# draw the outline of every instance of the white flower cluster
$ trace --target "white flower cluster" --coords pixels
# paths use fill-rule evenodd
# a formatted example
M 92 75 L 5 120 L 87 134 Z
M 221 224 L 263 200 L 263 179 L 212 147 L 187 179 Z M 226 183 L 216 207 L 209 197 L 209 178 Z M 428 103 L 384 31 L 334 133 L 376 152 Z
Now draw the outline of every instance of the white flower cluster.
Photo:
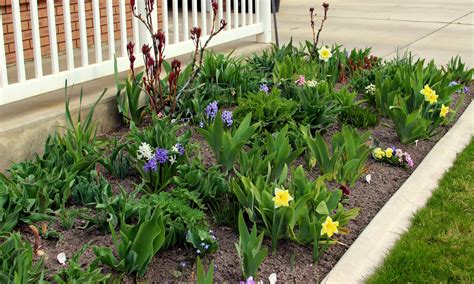
M 151 160 L 153 157 L 153 151 L 150 145 L 145 142 L 143 142 L 139 147 L 138 151 L 137 152 L 137 158 L 140 159 L 144 159 L 147 161 Z
M 365 89 L 365 93 L 367 94 L 374 95 L 376 90 L 376 86 L 373 84 L 368 85 Z

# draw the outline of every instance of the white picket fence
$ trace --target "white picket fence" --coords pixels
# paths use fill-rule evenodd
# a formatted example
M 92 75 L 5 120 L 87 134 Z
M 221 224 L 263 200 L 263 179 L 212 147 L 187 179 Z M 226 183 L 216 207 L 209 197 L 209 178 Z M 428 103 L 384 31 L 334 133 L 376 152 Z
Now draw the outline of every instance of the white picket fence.
M 47 0 L 48 26 L 50 51 L 47 57 L 42 56 L 38 18 L 38 0 L 29 0 L 30 8 L 32 43 L 34 57 L 33 62 L 25 62 L 24 55 L 20 7 L 20 0 L 12 0 L 11 3 L 16 54 L 15 66 L 7 65 L 5 57 L 5 47 L 2 17 L 0 13 L 0 106 L 63 88 L 65 80 L 70 84 L 78 84 L 113 74 L 114 66 L 113 57 L 117 55 L 118 71 L 126 71 L 129 67 L 126 46 L 130 39 L 137 43 L 135 48 L 136 58 L 136 67 L 142 67 L 141 45 L 149 41 L 149 35 L 137 18 L 132 20 L 132 37 L 127 37 L 126 5 L 129 5 L 130 0 L 119 0 L 120 38 L 116 40 L 114 33 L 113 4 L 112 0 L 100 0 L 106 2 L 107 31 L 108 37 L 106 42 L 102 41 L 99 0 L 92 0 L 94 35 L 94 45 L 87 45 L 85 0 L 77 0 L 78 20 L 80 36 L 80 46 L 79 51 L 73 47 L 70 0 L 62 0 L 66 49 L 64 54 L 59 54 L 56 27 L 55 0 Z M 195 48 L 188 33 L 192 27 L 199 26 L 203 29 L 203 40 L 205 41 L 209 33 L 212 14 L 210 7 L 210 0 L 173 0 L 170 8 L 167 0 L 162 0 L 162 25 L 158 27 L 165 32 L 167 41 L 166 58 L 170 58 L 191 52 Z M 271 0 L 219 0 L 218 20 L 223 19 L 228 23 L 226 29 L 212 40 L 211 46 L 227 43 L 255 35 L 258 42 L 271 42 Z M 144 11 L 144 0 L 136 1 L 139 11 Z M 60 60 L 67 60 L 66 68 L 60 68 Z M 16 74 L 9 74 L 8 68 L 16 68 Z M 34 68 L 34 74 L 27 76 L 28 72 L 27 68 Z M 48 75 L 45 71 L 45 64 L 50 64 Z M 201 1 L 201 10 L 198 11 L 197 1 Z M 89 56 L 96 59 L 93 63 L 89 62 Z M 154 19 L 157 28 L 158 22 L 157 15 Z M 80 60 L 74 60 L 79 56 Z

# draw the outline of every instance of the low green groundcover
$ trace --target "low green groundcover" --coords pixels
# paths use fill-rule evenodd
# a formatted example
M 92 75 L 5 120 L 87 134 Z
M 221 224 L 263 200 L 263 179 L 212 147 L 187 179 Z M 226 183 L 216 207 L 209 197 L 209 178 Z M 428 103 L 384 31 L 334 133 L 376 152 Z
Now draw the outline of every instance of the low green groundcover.
M 412 226 L 408 232 L 404 234 L 392 250 L 376 273 L 369 278 L 368 283 L 387 283 L 391 282 L 402 283 L 441 283 L 445 282 L 460 283 L 471 283 L 474 279 L 474 227 L 472 222 L 474 214 L 474 162 L 473 158 L 474 152 L 474 139 L 460 155 L 451 170 L 447 172 L 441 181 L 439 186 L 426 206 L 415 215 Z

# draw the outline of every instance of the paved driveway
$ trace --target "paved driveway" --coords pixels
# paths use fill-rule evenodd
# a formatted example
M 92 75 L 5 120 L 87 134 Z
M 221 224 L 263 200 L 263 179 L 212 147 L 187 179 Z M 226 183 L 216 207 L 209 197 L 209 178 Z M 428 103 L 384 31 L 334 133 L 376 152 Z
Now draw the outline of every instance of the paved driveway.
M 387 58 L 395 56 L 398 49 L 404 50 L 408 49 L 420 56 L 435 60 L 439 64 L 446 64 L 452 56 L 460 55 L 472 68 L 474 64 L 474 0 L 437 0 L 433 1 L 425 0 L 334 0 L 324 0 L 330 3 L 329 17 L 321 34 L 322 42 L 326 44 L 339 43 L 351 48 L 371 46 L 375 54 Z M 303 41 L 312 37 L 309 22 L 309 7 L 317 8 L 318 14 L 322 13 L 321 0 L 281 0 L 282 4 L 278 19 L 280 38 L 281 42 L 288 42 L 292 36 L 295 41 Z M 322 19 L 318 17 L 317 26 Z

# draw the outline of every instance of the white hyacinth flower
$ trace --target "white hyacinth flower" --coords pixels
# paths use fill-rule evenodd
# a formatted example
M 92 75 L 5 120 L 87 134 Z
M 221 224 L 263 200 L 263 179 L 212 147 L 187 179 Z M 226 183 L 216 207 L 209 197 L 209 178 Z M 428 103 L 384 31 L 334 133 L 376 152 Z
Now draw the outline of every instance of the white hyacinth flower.
M 308 87 L 312 87 L 312 88 L 317 86 L 318 82 L 315 80 L 310 80 L 306 82 L 306 84 Z
M 139 159 L 143 159 L 143 158 L 147 161 L 151 160 L 153 157 L 153 150 L 152 150 L 150 145 L 145 142 L 143 142 L 139 147 L 139 148 L 137 152 L 137 158 Z
M 277 280 L 277 275 L 276 273 L 272 273 L 272 275 L 271 273 L 269 277 L 268 277 L 270 284 L 275 284 Z
M 169 157 L 169 161 L 171 164 L 172 166 L 175 162 L 176 164 L 176 156 L 174 155 Z

